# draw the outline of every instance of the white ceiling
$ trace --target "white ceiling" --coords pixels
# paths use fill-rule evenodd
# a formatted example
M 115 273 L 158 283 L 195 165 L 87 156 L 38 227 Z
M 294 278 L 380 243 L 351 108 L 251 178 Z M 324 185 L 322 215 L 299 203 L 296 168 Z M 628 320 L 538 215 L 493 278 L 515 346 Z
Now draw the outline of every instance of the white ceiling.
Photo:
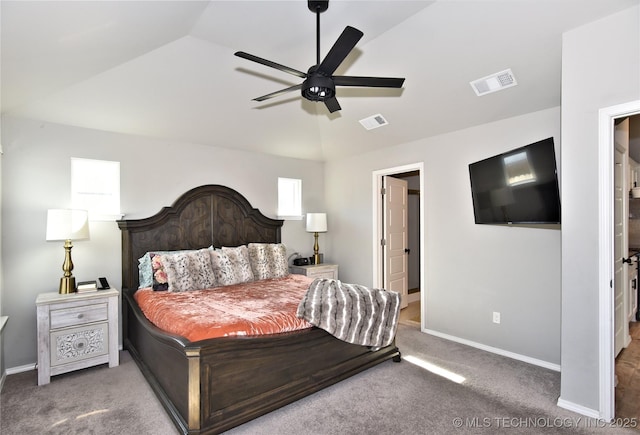
M 330 0 L 329 10 L 321 15 L 321 58 L 329 49 L 347 24 L 360 29 L 365 35 L 335 74 L 374 76 L 406 77 L 403 89 L 336 88 L 342 110 L 331 115 L 322 103 L 307 102 L 296 92 L 258 104 L 250 99 L 300 83 L 299 78 L 232 55 L 238 49 L 305 72 L 316 61 L 315 16 L 307 8 L 306 1 L 23 1 L 1 0 L 1 113 L 82 127 L 178 141 L 236 148 L 306 159 L 326 160 L 353 155 L 560 105 L 561 40 L 563 32 L 639 3 L 640 0 L 468 0 L 412 1 L 390 0 L 364 1 Z M 519 86 L 477 98 L 468 82 L 511 67 Z M 390 124 L 368 132 L 357 121 L 380 112 Z

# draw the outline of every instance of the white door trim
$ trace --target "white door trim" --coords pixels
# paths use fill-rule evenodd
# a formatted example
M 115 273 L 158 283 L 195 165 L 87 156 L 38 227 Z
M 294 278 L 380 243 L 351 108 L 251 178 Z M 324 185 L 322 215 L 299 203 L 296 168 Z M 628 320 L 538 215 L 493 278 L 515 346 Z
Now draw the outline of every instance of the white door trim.
M 382 181 L 383 176 L 391 175 L 418 170 L 419 172 L 419 184 L 421 193 L 419 202 L 420 226 L 420 292 L 421 314 L 421 330 L 424 332 L 426 328 L 426 298 L 427 290 L 425 280 L 425 274 L 426 254 L 425 247 L 426 233 L 424 213 L 424 200 L 425 196 L 424 181 L 424 161 L 411 164 L 373 171 L 372 176 L 372 215 L 372 250 L 373 254 L 372 277 L 373 287 L 382 287 L 383 283 L 382 279 L 381 256 L 380 234 L 382 234 L 382 199 L 381 195 Z
M 599 408 L 600 418 L 606 421 L 612 420 L 615 416 L 614 347 L 613 341 L 614 327 L 613 323 L 614 313 L 612 281 L 614 268 L 613 237 L 613 190 L 614 182 L 613 178 L 614 170 L 614 119 L 640 113 L 640 100 L 632 102 L 600 109 L 599 114 L 599 203 L 599 261 L 599 367 Z

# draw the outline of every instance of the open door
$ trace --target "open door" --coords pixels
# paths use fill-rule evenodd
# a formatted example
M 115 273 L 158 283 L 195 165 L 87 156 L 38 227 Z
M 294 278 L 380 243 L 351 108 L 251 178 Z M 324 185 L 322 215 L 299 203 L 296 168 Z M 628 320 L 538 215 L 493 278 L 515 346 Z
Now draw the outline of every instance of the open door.
M 383 226 L 384 266 L 383 273 L 385 289 L 398 292 L 401 296 L 401 309 L 408 306 L 408 262 L 407 256 L 409 252 L 407 238 L 408 226 L 408 184 L 406 180 L 385 176 L 383 180 L 383 189 L 384 207 Z
M 629 298 L 627 261 L 628 257 L 628 198 L 629 184 L 627 180 L 629 131 L 629 120 L 628 118 L 615 126 L 614 135 L 615 148 L 614 153 L 614 239 L 614 357 L 618 355 L 621 350 L 629 344 L 629 338 L 627 305 Z

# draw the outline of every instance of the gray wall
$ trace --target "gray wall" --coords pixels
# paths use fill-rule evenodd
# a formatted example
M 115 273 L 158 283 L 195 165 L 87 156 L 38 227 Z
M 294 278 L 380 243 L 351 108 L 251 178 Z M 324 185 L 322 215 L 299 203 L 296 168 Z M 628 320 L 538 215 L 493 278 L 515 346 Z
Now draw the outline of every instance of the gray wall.
M 0 392 L 4 381 L 6 373 L 6 369 L 4 351 L 4 329 L 7 320 L 6 316 L 3 316 L 2 297 L 3 280 L 2 267 L 2 254 L 0 248 Z M 2 232 L 2 228 L 1 224 L 2 220 L 1 214 L 2 206 L 2 158 L 3 154 L 1 142 L 0 140 L 0 247 L 1 249 Z M 1 127 L 0 129 L 0 138 L 1 136 Z
M 560 149 L 560 109 L 556 108 L 423 140 L 326 164 L 326 191 L 327 211 L 334 222 L 329 233 L 333 243 L 330 254 L 340 265 L 340 276 L 344 282 L 372 283 L 372 171 L 424 161 L 425 184 L 421 190 L 425 203 L 426 252 L 422 259 L 426 275 L 426 305 L 424 313 L 427 329 L 558 365 L 560 360 L 560 230 L 556 229 L 478 225 L 474 224 L 468 169 L 469 163 L 552 136 L 556 142 L 556 152 Z M 501 311 L 502 323 L 498 325 L 492 323 L 492 311 Z
M 599 410 L 598 299 L 599 284 L 613 277 L 598 277 L 598 238 L 599 234 L 598 181 L 599 109 L 640 99 L 640 9 L 635 7 L 566 33 L 563 38 L 562 93 L 562 187 L 563 209 L 562 253 L 562 366 L 561 400 L 593 410 Z
M 70 207 L 70 156 L 121 161 L 121 206 L 126 218 L 139 218 L 148 216 L 171 204 L 179 195 L 201 184 L 224 184 L 244 194 L 252 205 L 270 217 L 277 217 L 277 176 L 303 179 L 303 210 L 322 210 L 324 206 L 323 164 L 319 163 L 184 143 L 173 143 L 20 119 L 3 118 L 2 141 L 4 149 L 2 179 L 2 253 L 4 276 L 1 314 L 11 316 L 4 335 L 7 367 L 11 368 L 36 363 L 36 333 L 35 300 L 38 292 L 57 291 L 64 254 L 62 243 L 45 242 L 46 209 Z M 106 276 L 112 285 L 119 288 L 121 283 L 121 245 L 120 232 L 115 222 L 91 222 L 91 240 L 75 243 L 73 248 L 74 274 L 78 280 L 94 279 L 99 276 Z M 312 252 L 313 237 L 305 232 L 303 221 L 286 221 L 283 230 L 283 241 L 291 251 Z M 322 240 L 323 249 L 330 244 Z

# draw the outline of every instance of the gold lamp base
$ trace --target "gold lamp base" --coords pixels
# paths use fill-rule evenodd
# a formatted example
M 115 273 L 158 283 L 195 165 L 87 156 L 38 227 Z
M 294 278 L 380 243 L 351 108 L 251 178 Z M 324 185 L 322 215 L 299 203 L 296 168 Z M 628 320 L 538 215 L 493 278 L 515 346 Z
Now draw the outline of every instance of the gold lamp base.
M 76 282 L 75 277 L 71 276 L 73 277 L 62 277 L 60 280 L 59 294 L 65 294 L 74 293 L 76 288 Z
M 64 245 L 65 253 L 65 259 L 62 267 L 64 274 L 60 281 L 59 294 L 65 294 L 74 293 L 76 285 L 75 277 L 72 276 L 72 271 L 74 267 L 71 257 L 72 241 L 68 239 L 66 240 Z
M 319 265 L 317 264 L 321 264 L 320 254 L 319 253 L 318 236 L 319 236 L 318 232 L 314 232 L 314 264 Z

